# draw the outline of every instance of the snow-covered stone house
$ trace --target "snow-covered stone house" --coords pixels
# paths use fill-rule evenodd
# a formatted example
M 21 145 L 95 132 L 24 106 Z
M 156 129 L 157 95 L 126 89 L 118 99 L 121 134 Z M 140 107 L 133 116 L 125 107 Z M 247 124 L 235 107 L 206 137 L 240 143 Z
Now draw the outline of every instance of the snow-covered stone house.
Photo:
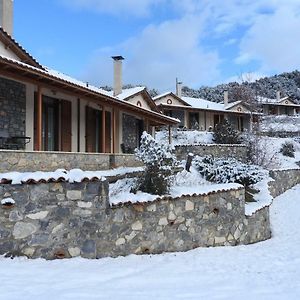
M 246 105 L 239 101 L 228 103 L 228 93 L 225 91 L 224 98 L 224 103 L 218 103 L 199 98 L 185 97 L 181 95 L 181 85 L 176 87 L 177 93 L 169 92 L 154 97 L 154 101 L 162 111 L 162 112 L 168 116 L 176 118 L 180 120 L 180 124 L 177 126 L 189 129 L 197 129 L 201 131 L 212 131 L 216 125 L 225 118 L 238 130 L 242 131 L 246 129 L 250 129 L 251 116 L 251 112 Z
M 111 153 L 120 153 L 124 151 L 130 151 L 138 145 L 141 134 L 145 130 L 150 133 L 154 131 L 154 126 L 173 125 L 178 123 L 175 119 L 162 115 L 144 87 L 127 90 L 122 90 L 122 57 L 114 56 L 114 92 L 109 92 L 90 85 L 43 66 L 12 38 L 13 0 L 0 0 L 1 11 L 0 36 L 0 147 L 5 148 L 45 151 L 82 152 Z
M 268 115 L 285 115 L 294 116 L 299 114 L 300 112 L 300 104 L 297 103 L 291 99 L 287 96 L 285 97 L 281 97 L 280 91 L 277 91 L 276 95 L 276 99 L 272 99 L 263 97 L 258 97 L 257 100 L 261 106 L 262 108 L 263 114 Z

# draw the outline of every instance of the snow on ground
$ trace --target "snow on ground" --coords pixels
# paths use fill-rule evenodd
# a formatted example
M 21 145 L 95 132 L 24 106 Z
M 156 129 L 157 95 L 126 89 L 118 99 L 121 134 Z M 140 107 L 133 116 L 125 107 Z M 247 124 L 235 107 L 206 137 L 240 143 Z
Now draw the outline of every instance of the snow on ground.
M 172 132 L 172 143 L 174 146 L 179 145 L 188 145 L 207 144 L 212 144 L 213 133 L 211 132 L 202 131 L 196 130 L 183 130 L 173 129 Z M 163 130 L 165 131 L 162 131 L 156 132 L 155 138 L 158 142 L 167 143 L 168 143 L 169 139 L 168 131 Z
M 199 299 L 234 299 L 293 300 L 300 299 L 300 263 L 299 208 L 299 201 L 300 185 L 277 198 L 272 205 L 270 212 L 273 231 L 273 238 L 267 241 L 247 246 L 207 248 L 200 248 L 184 253 L 173 253 L 157 255 L 120 257 L 115 259 L 109 258 L 98 260 L 74 259 L 50 261 L 19 258 L 12 260 L 0 257 L 1 299 L 9 300 L 64 299 L 118 299 L 127 300 Z
M 289 169 L 300 168 L 298 167 L 300 166 L 295 163 L 300 161 L 300 143 L 295 141 L 293 138 L 285 138 L 265 137 L 260 138 L 262 139 L 261 143 L 263 143 L 264 148 L 268 153 L 269 158 L 272 160 L 271 166 L 274 168 L 274 167 L 278 169 Z M 280 153 L 280 150 L 282 146 L 285 142 L 289 142 L 293 143 L 295 150 L 295 158 L 291 157 L 285 156 Z
M 295 116 L 277 115 L 279 116 L 264 116 L 260 124 L 260 130 L 263 132 L 300 132 L 300 120 L 299 115 Z

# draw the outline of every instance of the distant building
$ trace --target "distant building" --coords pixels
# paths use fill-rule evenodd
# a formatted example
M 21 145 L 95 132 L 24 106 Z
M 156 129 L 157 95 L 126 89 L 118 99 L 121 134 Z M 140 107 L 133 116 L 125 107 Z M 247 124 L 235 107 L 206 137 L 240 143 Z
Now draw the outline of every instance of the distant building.
M 179 119 L 180 121 L 179 127 L 190 129 L 196 129 L 202 131 L 212 131 L 218 123 L 219 123 L 225 118 L 233 125 L 236 130 L 243 131 L 251 128 L 251 117 L 252 113 L 248 107 L 240 101 L 228 103 L 228 93 L 225 91 L 224 98 L 224 103 L 218 103 L 199 98 L 183 97 L 181 94 L 181 84 L 175 89 L 177 90 L 176 94 L 169 92 L 159 95 L 153 98 L 155 102 L 165 115 Z
M 276 99 L 272 99 L 263 97 L 258 97 L 257 100 L 261 106 L 262 108 L 263 114 L 268 115 L 291 115 L 289 116 L 298 115 L 300 112 L 300 104 L 298 104 L 294 101 L 288 97 L 285 97 L 281 98 L 279 90 L 276 94 Z

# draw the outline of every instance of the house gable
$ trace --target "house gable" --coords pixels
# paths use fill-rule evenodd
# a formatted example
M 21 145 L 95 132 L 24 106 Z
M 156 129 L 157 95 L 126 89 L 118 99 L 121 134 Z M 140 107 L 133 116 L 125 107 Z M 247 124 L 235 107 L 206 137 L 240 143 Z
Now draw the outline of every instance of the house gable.
M 180 98 L 176 96 L 176 95 L 172 93 L 168 93 L 161 96 L 158 96 L 154 98 L 156 100 L 154 100 L 157 105 L 180 106 L 190 106 L 190 105 Z
M 278 104 L 285 105 L 295 105 L 296 103 L 287 97 L 280 99 L 280 102 L 279 100 Z
M 225 109 L 230 112 L 244 113 L 248 114 L 252 112 L 243 104 L 241 103 L 237 103 Z

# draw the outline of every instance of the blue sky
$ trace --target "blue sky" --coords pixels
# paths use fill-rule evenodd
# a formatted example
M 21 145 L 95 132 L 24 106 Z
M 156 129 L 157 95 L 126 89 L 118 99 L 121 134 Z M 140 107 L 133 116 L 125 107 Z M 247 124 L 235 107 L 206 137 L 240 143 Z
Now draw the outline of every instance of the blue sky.
M 198 88 L 203 85 L 212 85 L 240 78 L 242 74 L 251 74 L 244 77 L 255 79 L 265 75 L 269 75 L 300 68 L 300 0 L 294 0 L 123 0 L 14 0 L 14 37 L 35 57 L 43 64 L 95 85 L 112 85 L 112 55 L 123 55 L 125 58 L 123 71 L 124 83 L 141 84 L 164 91 L 175 89 L 175 78 L 178 77 L 187 86 Z

